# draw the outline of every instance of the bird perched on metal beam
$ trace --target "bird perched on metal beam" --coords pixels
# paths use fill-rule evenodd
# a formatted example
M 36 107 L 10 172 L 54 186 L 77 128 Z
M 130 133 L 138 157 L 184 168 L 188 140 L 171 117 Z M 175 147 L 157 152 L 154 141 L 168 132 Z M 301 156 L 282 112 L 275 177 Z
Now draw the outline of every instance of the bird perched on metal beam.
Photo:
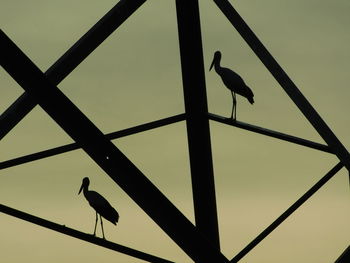
M 99 213 L 103 237 L 104 240 L 105 238 L 103 224 L 101 216 L 103 217 L 115 225 L 118 221 L 119 220 L 119 216 L 118 212 L 114 209 L 104 197 L 98 193 L 94 191 L 90 191 L 88 188 L 90 183 L 90 181 L 88 177 L 84 177 L 86 178 L 83 178 L 82 184 L 78 193 L 79 195 L 83 190 L 83 193 L 90 205 L 94 209 L 96 213 L 96 217 L 94 231 L 93 235 L 95 236 L 96 234 L 96 228 L 98 219 L 98 215 Z
M 246 98 L 252 105 L 254 102 L 254 98 L 253 100 L 254 95 L 251 89 L 247 86 L 242 78 L 236 73 L 230 69 L 226 68 L 220 66 L 221 56 L 221 52 L 217 50 L 214 54 L 214 57 L 209 70 L 210 71 L 214 65 L 215 70 L 217 73 L 221 78 L 226 87 L 231 91 L 233 102 L 232 110 L 231 115 L 231 119 L 236 120 L 237 102 L 236 97 L 236 93 Z M 234 119 L 233 117 L 234 114 Z

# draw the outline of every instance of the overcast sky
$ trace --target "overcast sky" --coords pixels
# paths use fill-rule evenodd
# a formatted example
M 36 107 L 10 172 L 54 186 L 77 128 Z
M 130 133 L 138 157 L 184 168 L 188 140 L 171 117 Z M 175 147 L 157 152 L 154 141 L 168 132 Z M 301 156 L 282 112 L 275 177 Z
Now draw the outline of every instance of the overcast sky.
M 184 112 L 182 84 L 176 18 L 175 1 L 149 0 L 58 86 L 104 133 L 108 133 Z M 284 211 L 339 161 L 335 156 L 210 121 L 222 253 L 230 259 Z M 230 1 L 345 146 L 350 149 L 349 81 L 350 59 L 350 2 L 346 0 L 327 1 L 323 0 L 238 0 Z M 91 181 L 91 188 L 104 195 L 119 212 L 121 221 L 116 227 L 106 221 L 105 233 L 108 240 L 178 262 L 192 262 L 157 225 L 81 150 L 71 152 L 0 171 L 0 199 L 3 204 L 88 233 L 93 233 L 95 214 L 82 195 L 77 195 L 83 177 L 88 176 Z M 251 105 L 243 97 L 238 97 L 238 120 L 322 143 L 324 142 L 212 1 L 200 0 L 203 48 L 209 112 L 228 117 L 231 112 L 231 95 L 214 71 L 208 71 L 215 51 L 222 51 L 222 65 L 231 68 L 241 75 L 254 92 L 255 104 Z M 343 168 L 332 180 L 240 262 L 252 263 L 333 262 L 349 244 L 350 231 L 349 182 L 348 172 Z M 114 5 L 116 1 L 67 0 L 57 1 L 34 0 L 30 1 L 2 0 L 0 11 L 1 28 L 34 62 L 42 71 L 46 70 Z M 185 122 L 183 122 L 113 141 L 116 146 L 194 223 Z M 140 262 L 134 259 L 34 225 L 0 213 L 0 240 L 1 262 Z M 0 143 L 0 162 L 5 160 L 73 142 L 71 138 L 39 107 L 35 107 Z M 24 91 L 2 68 L 0 74 L 0 114 Z

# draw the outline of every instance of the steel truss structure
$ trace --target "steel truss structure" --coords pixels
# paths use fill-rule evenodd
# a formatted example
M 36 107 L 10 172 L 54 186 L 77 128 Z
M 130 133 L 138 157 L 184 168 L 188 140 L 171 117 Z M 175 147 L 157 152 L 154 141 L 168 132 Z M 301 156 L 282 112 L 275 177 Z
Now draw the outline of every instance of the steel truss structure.
M 37 105 L 41 106 L 76 143 L 69 144 L 1 162 L 0 169 L 3 169 L 81 148 L 139 205 L 168 236 L 195 262 L 201 263 L 218 262 L 238 262 L 336 174 L 344 165 L 350 172 L 350 154 L 249 27 L 233 7 L 228 0 L 213 0 L 218 7 L 236 29 L 323 139 L 326 143 L 325 145 L 275 131 L 238 121 L 233 121 L 214 114 L 208 113 L 198 0 L 176 0 L 176 7 L 181 61 L 185 107 L 185 113 L 108 134 L 103 134 L 56 86 L 66 77 L 113 32 L 129 18 L 147 0 L 121 0 L 44 73 L 29 59 L 3 31 L 0 32 L 0 61 L 2 66 L 25 91 L 0 117 L 0 140 Z M 269 226 L 232 259 L 227 259 L 220 251 L 219 237 L 209 125 L 209 120 L 218 122 L 336 155 L 340 161 L 334 167 Z M 186 121 L 195 216 L 194 226 L 110 140 L 164 126 L 179 121 Z M 151 262 L 172 262 L 167 260 L 92 236 L 0 204 L 1 212 L 91 243 Z M 350 252 L 349 246 L 335 262 L 344 263 Z

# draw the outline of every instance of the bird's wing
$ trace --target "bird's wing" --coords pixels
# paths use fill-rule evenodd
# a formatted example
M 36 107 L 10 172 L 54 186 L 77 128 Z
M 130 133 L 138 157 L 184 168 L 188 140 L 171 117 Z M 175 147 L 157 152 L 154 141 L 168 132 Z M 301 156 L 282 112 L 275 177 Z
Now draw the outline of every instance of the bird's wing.
M 108 205 L 110 205 L 108 201 L 101 195 L 98 193 L 94 191 L 88 191 L 87 196 L 88 201 L 91 206 L 95 208 L 96 207 L 102 207 Z
M 245 86 L 246 85 L 243 79 L 235 72 L 230 69 L 226 68 L 222 68 L 220 75 L 224 83 L 228 88 L 232 90 L 233 89 L 236 87 L 239 87 L 243 85 Z
M 222 79 L 222 80 L 227 88 L 236 93 L 248 98 L 254 96 L 251 90 L 245 83 L 243 79 L 236 73 L 230 69 L 226 68 L 222 68 L 222 71 L 220 75 Z
M 98 193 L 94 191 L 89 191 L 87 195 L 87 198 L 90 205 L 92 207 L 96 210 L 96 212 L 103 216 L 105 218 L 113 223 L 118 222 L 119 216 L 118 212 L 116 211 L 104 197 Z

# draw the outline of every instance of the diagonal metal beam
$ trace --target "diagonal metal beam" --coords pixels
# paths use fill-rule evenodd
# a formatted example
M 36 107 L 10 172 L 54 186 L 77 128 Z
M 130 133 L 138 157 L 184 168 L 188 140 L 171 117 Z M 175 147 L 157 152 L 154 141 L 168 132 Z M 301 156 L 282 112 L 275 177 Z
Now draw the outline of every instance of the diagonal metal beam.
M 220 247 L 214 178 L 211 146 L 209 125 L 209 121 L 207 115 L 208 111 L 206 91 L 200 23 L 198 0 L 176 0 L 176 5 L 178 29 L 180 49 L 183 87 L 185 104 L 188 145 L 189 152 L 192 184 L 193 197 L 196 227 L 219 248 Z
M 335 262 L 336 263 L 345 263 L 349 261 L 350 255 L 350 247 L 349 245 L 346 249 L 339 257 Z
M 52 156 L 82 148 L 76 143 L 71 143 L 46 150 L 19 157 L 1 162 L 0 163 L 0 170 L 8 168 L 22 164 L 38 160 Z M 155 121 L 139 125 L 129 128 L 107 134 L 104 136 L 108 139 L 111 140 L 123 137 L 156 128 L 175 123 L 181 121 L 185 120 L 185 114 L 180 114 Z
M 75 141 L 80 144 L 82 148 L 110 177 L 113 181 L 119 185 L 154 221 L 184 252 L 196 262 L 208 263 L 215 262 L 229 262 L 213 243 L 206 239 L 202 234 L 152 183 L 111 141 L 107 139 L 99 129 L 55 86 L 48 80 L 45 76 L 15 44 L 0 30 L 0 60 L 3 67 L 16 81 L 19 85 L 37 99 L 38 103 L 61 127 Z
M 315 193 L 324 185 L 344 166 L 342 163 L 339 163 L 333 168 L 324 176 L 291 206 L 280 216 L 270 225 L 263 231 L 252 241 L 241 251 L 231 260 L 231 263 L 236 263 L 252 250 L 256 246 L 274 230 L 293 213 L 311 197 Z
M 232 126 L 250 131 L 272 137 L 278 139 L 286 141 L 300 145 L 310 148 L 329 153 L 334 153 L 331 148 L 327 145 L 322 144 L 301 138 L 291 135 L 286 134 L 276 131 L 264 128 L 254 125 L 246 123 L 239 121 L 232 121 L 232 119 L 209 113 L 209 119 L 222 123 Z M 1 162 L 0 164 L 0 170 L 1 168 Z
M 346 148 L 342 144 L 321 117 L 304 96 L 290 78 L 257 37 L 238 13 L 233 7 L 228 0 L 213 0 L 216 4 L 250 47 L 274 77 L 304 115 L 324 140 L 332 149 L 339 159 L 346 167 L 350 172 L 350 155 Z
M 91 53 L 111 34 L 147 0 L 121 0 L 104 16 L 84 35 L 65 53 L 44 73 L 50 81 L 55 85 L 57 85 L 67 76 Z M 0 117 L 0 140 L 26 116 L 37 104 L 35 100 L 27 93 L 25 91 Z
M 78 239 L 83 240 L 108 249 L 128 255 L 132 257 L 140 259 L 148 262 L 157 263 L 170 263 L 174 262 L 134 249 L 103 239 L 94 236 L 65 226 L 47 220 L 18 210 L 4 205 L 0 203 L 0 211 L 11 216 L 21 219 L 25 221 L 30 222 L 43 227 Z

